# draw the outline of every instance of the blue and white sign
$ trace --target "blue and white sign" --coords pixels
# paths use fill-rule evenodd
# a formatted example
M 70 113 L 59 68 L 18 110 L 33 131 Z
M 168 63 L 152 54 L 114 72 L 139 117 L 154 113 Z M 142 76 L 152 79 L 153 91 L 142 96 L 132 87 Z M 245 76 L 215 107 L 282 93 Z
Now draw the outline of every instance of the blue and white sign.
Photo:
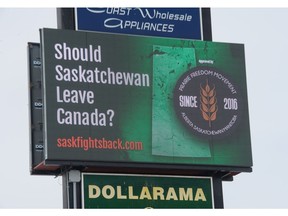
M 75 30 L 95 31 L 130 34 L 138 35 L 155 36 L 201 40 L 203 39 L 202 35 L 201 8 L 76 8 L 75 11 Z

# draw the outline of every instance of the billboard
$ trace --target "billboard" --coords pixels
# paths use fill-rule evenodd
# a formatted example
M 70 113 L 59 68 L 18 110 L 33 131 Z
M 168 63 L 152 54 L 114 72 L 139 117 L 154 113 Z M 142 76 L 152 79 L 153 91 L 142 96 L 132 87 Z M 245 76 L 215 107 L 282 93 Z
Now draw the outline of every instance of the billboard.
M 202 19 L 201 8 L 133 8 L 129 7 L 125 8 L 75 8 L 75 30 L 93 31 L 130 34 L 137 35 L 155 36 L 179 38 L 194 39 L 203 40 Z
M 244 45 L 191 40 L 86 32 L 67 30 L 41 29 L 41 40 L 43 63 L 44 121 L 44 141 L 45 163 L 58 164 L 99 164 L 103 162 L 114 163 L 120 166 L 127 164 L 162 165 L 193 166 L 197 165 L 210 167 L 209 169 L 221 170 L 237 168 L 252 168 L 252 159 L 247 94 Z
M 212 177 L 174 176 L 138 175 L 110 174 L 100 174 L 82 173 L 82 208 L 163 208 L 214 208 Z

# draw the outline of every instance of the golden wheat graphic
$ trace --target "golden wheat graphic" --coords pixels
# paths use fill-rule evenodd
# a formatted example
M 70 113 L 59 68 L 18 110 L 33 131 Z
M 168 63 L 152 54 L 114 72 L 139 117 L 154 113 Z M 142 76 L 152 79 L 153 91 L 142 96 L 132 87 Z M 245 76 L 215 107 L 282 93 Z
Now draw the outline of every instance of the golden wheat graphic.
M 205 85 L 204 89 L 200 83 L 200 90 L 201 102 L 200 107 L 203 119 L 209 122 L 209 127 L 211 127 L 211 122 L 215 120 L 216 120 L 217 112 L 218 111 L 216 95 L 215 86 L 211 89 L 211 88 L 209 85 L 208 80 L 206 80 L 206 87 Z

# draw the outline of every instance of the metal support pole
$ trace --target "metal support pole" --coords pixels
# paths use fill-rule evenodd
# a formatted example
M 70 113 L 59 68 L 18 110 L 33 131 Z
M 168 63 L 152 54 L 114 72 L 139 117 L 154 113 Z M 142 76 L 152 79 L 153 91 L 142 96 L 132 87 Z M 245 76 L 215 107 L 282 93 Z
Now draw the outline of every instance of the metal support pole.
M 213 176 L 213 188 L 214 192 L 213 190 L 214 198 L 214 208 L 219 209 L 223 209 L 224 207 L 223 195 L 222 182 L 221 176 L 217 175 Z
M 74 8 L 57 8 L 57 25 L 58 29 L 66 29 L 75 30 L 75 23 Z
M 71 183 L 73 184 L 73 208 L 76 209 L 77 207 L 77 189 L 76 182 Z
M 63 185 L 63 208 L 68 209 L 74 209 L 81 208 L 81 195 L 80 188 L 81 176 L 81 172 L 78 170 L 71 170 L 66 172 L 62 175 Z

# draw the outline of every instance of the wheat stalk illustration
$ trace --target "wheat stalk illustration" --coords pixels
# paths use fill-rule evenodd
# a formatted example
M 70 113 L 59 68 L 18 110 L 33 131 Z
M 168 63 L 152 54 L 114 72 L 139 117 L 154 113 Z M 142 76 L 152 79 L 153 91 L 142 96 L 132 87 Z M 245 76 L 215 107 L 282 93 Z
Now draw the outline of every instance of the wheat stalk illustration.
M 216 120 L 217 112 L 218 111 L 216 95 L 215 86 L 215 84 L 213 88 L 212 89 L 209 85 L 208 80 L 207 78 L 205 87 L 203 88 L 201 84 L 200 85 L 200 90 L 201 102 L 200 107 L 203 119 L 209 122 L 209 127 L 211 127 L 211 122 L 215 120 Z

